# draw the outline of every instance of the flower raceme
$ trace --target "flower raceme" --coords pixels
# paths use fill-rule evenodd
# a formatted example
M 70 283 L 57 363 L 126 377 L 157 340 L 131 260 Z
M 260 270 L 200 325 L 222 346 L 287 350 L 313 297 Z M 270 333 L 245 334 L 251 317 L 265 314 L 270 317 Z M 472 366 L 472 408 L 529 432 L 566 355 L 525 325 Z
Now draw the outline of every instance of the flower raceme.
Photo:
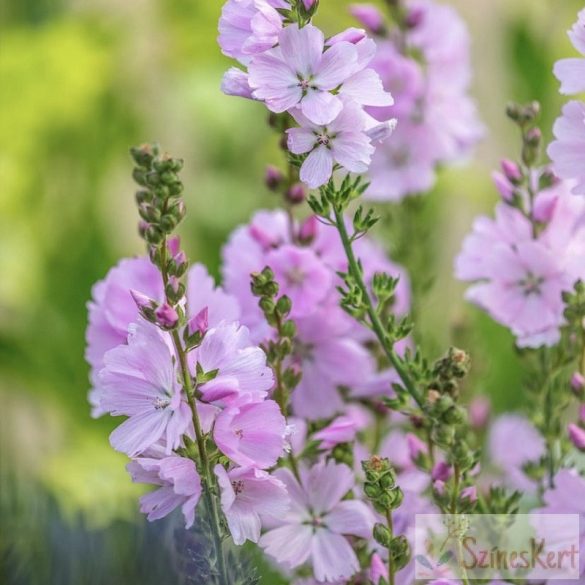
M 327 40 L 323 32 L 312 24 L 288 23 L 285 27 L 282 20 L 271 20 L 273 27 L 262 27 L 264 35 L 258 35 L 258 21 L 265 22 L 265 12 L 275 9 L 262 2 L 235 2 L 226 3 L 220 23 L 219 41 L 224 53 L 237 59 L 247 68 L 247 72 L 232 67 L 223 78 L 222 89 L 228 94 L 251 98 L 264 102 L 267 108 L 274 113 L 288 112 L 300 126 L 299 134 L 289 133 L 291 152 L 306 156 L 300 178 L 313 188 L 325 184 L 332 174 L 336 163 L 350 172 L 364 172 L 369 166 L 376 145 L 389 135 L 393 127 L 388 118 L 375 120 L 367 116 L 363 108 L 367 106 L 382 108 L 392 106 L 392 95 L 384 90 L 380 77 L 369 65 L 376 52 L 376 46 L 363 30 L 349 29 Z

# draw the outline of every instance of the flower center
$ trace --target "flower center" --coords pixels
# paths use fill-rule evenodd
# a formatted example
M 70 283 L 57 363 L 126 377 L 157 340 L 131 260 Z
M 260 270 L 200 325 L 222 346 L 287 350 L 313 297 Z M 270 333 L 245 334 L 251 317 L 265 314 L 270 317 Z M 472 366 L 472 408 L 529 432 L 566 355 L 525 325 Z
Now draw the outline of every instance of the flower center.
M 286 280 L 288 285 L 293 287 L 302 285 L 305 279 L 305 275 L 302 270 L 298 267 L 291 267 L 286 273 Z
M 241 494 L 244 490 L 244 483 L 241 479 L 236 481 L 232 481 L 232 486 L 236 495 Z
M 543 277 L 537 276 L 530 272 L 528 272 L 524 279 L 520 280 L 518 284 L 523 290 L 524 296 L 529 296 L 533 294 L 538 295 L 541 293 L 541 286 L 545 280 Z
M 171 401 L 169 397 L 164 397 L 158 396 L 153 399 L 153 403 L 154 407 L 156 410 L 160 410 L 164 409 L 168 407 Z
M 244 435 L 244 433 L 242 429 L 236 429 L 234 432 L 234 433 L 238 438 L 242 439 Z
M 313 361 L 314 347 L 312 344 L 304 343 L 297 340 L 296 339 L 294 347 L 294 356 L 300 361 Z
M 330 142 L 330 138 L 327 134 L 323 133 L 319 134 L 318 133 L 316 140 L 319 145 L 329 146 Z

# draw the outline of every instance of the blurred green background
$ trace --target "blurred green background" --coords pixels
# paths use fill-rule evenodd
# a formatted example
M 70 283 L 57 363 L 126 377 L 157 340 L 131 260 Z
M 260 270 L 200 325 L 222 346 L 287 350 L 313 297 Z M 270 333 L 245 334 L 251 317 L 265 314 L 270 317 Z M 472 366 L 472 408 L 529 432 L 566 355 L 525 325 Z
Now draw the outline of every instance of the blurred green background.
M 176 553 L 161 546 L 161 534 L 173 525 L 150 526 L 136 513 L 138 488 L 130 483 L 124 471 L 124 458 L 111 451 L 107 439 L 113 420 L 90 420 L 86 398 L 88 370 L 83 358 L 86 308 L 91 286 L 121 257 L 142 252 L 136 232 L 128 146 L 153 139 L 187 162 L 184 174 L 189 215 L 181 231 L 191 258 L 206 262 L 217 275 L 220 247 L 229 231 L 259 207 L 277 205 L 261 182 L 266 162 L 280 162 L 275 139 L 264 123 L 265 111 L 255 103 L 223 96 L 218 87 L 227 62 L 216 45 L 216 25 L 222 2 L 213 0 L 5 0 L 0 3 L 0 436 L 0 581 L 4 583 L 180 583 L 168 574 L 168 559 Z M 452 0 L 468 23 L 473 40 L 474 94 L 489 132 L 470 163 L 444 172 L 433 194 L 403 211 L 389 210 L 395 218 L 406 212 L 409 222 L 396 222 L 379 235 L 392 249 L 392 237 L 411 243 L 406 262 L 416 269 L 417 291 L 431 278 L 433 285 L 416 300 L 421 342 L 435 356 L 450 342 L 468 347 L 474 358 L 473 392 L 490 393 L 498 410 L 522 405 L 521 376 L 508 334 L 461 300 L 463 287 L 452 278 L 452 260 L 476 213 L 489 212 L 498 198 L 488 175 L 501 156 L 516 156 L 518 139 L 503 113 L 506 101 L 539 99 L 543 105 L 542 127 L 546 137 L 562 103 L 551 71 L 554 60 L 573 53 L 565 32 L 574 21 L 583 0 Z M 323 0 L 318 23 L 329 33 L 351 24 L 343 0 Z

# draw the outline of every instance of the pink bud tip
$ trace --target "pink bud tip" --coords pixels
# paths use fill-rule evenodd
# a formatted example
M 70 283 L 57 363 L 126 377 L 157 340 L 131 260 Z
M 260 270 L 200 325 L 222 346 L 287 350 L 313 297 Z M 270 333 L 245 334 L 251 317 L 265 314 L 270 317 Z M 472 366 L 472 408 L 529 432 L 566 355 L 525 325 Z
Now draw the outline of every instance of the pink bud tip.
M 145 295 L 135 290 L 130 290 L 130 293 L 135 303 L 139 310 L 152 307 L 157 303 Z
M 179 250 L 177 254 L 175 254 L 173 258 L 174 262 L 178 265 L 181 265 L 187 263 L 187 257 L 184 251 L 180 250 Z
M 170 256 L 174 258 L 180 251 L 180 237 L 178 236 L 173 236 L 167 240 L 167 246 L 169 253 Z
M 309 11 L 310 10 L 314 7 L 317 2 L 317 0 L 302 0 L 304 5 L 305 9 Z
M 568 425 L 568 435 L 570 440 L 577 449 L 581 451 L 585 451 L 585 430 L 579 426 L 573 423 Z
M 168 282 L 172 289 L 175 293 L 178 293 L 180 284 L 180 280 L 175 276 L 170 276 Z
M 350 12 L 354 18 L 356 18 L 362 25 L 375 34 L 381 33 L 384 29 L 384 20 L 381 12 L 372 4 L 355 4 L 350 7 Z
M 381 579 L 383 578 L 385 579 L 387 575 L 387 568 L 385 563 L 377 553 L 374 553 L 371 558 L 369 574 L 370 580 L 376 585 L 378 585 Z
M 435 464 L 432 470 L 431 475 L 433 481 L 439 481 L 443 482 L 447 481 L 450 477 L 452 472 L 451 467 L 448 463 L 444 462 L 439 462 Z
M 476 502 L 477 500 L 477 488 L 474 486 L 471 486 L 464 488 L 461 493 L 461 498 L 469 500 L 471 502 Z
M 407 445 L 409 452 L 410 457 L 413 462 L 417 461 L 421 455 L 424 455 L 428 453 L 428 449 L 425 443 L 416 435 L 412 433 L 408 433 L 406 436 Z
M 294 204 L 298 204 L 302 203 L 305 199 L 306 195 L 306 189 L 302 183 L 296 183 L 289 188 L 286 195 L 289 201 Z
M 582 395 L 585 388 L 585 376 L 579 372 L 574 372 L 571 377 L 570 384 L 572 391 L 578 396 Z
M 484 428 L 488 422 L 491 410 L 491 404 L 489 399 L 484 396 L 478 396 L 474 398 L 469 406 L 469 417 L 472 428 L 480 429 Z
M 433 483 L 433 488 L 437 494 L 442 495 L 445 493 L 445 482 L 441 480 L 435 480 Z
M 270 190 L 276 190 L 281 184 L 284 178 L 282 172 L 276 167 L 272 165 L 268 165 L 266 169 L 265 176 L 265 182 L 267 186 Z
M 405 19 L 405 24 L 408 28 L 413 29 L 419 26 L 422 22 L 424 18 L 425 12 L 423 8 L 414 8 L 409 11 Z
M 509 202 L 513 201 L 514 188 L 507 178 L 501 173 L 494 171 L 492 174 L 492 179 L 503 200 Z
M 166 303 L 164 303 L 155 311 L 155 315 L 157 319 L 158 324 L 162 327 L 166 329 L 172 328 L 176 326 L 178 322 L 178 316 L 177 312 L 173 307 Z
M 508 159 L 503 159 L 500 164 L 501 164 L 501 168 L 506 178 L 513 183 L 519 183 L 522 179 L 522 174 L 518 165 L 514 162 Z
M 319 224 L 318 220 L 316 216 L 312 215 L 305 219 L 301 225 L 299 229 L 298 237 L 301 242 L 307 244 L 313 241 L 317 235 Z
M 197 331 L 202 335 L 206 333 L 208 329 L 209 325 L 208 316 L 208 307 L 204 307 L 201 311 L 190 320 L 188 325 L 189 329 L 189 333 L 193 334 Z

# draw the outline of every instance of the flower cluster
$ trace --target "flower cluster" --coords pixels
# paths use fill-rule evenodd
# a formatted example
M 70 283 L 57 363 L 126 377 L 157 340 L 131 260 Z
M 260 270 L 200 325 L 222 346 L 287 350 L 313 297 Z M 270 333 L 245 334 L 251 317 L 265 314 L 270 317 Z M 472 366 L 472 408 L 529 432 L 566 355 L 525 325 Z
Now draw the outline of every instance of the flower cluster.
M 125 417 L 109 437 L 113 447 L 130 458 L 127 468 L 134 481 L 156 487 L 139 502 L 149 521 L 163 518 L 179 507 L 189 528 L 206 540 L 205 570 L 188 578 L 213 585 L 247 585 L 257 582 L 253 575 L 240 574 L 236 545 L 255 541 L 294 585 L 348 584 L 408 585 L 414 582 L 413 538 L 415 514 L 517 513 L 520 490 L 539 501 L 535 512 L 574 512 L 570 499 L 582 496 L 585 484 L 574 468 L 575 452 L 585 450 L 585 200 L 570 193 L 582 188 L 567 162 L 576 149 L 554 143 L 549 152 L 562 155 L 552 168 L 539 164 L 542 136 L 536 124 L 538 105 L 509 106 L 508 114 L 522 132 L 521 161 L 505 160 L 493 179 L 501 195 L 494 218 L 478 218 L 456 261 L 456 277 L 472 283 L 466 296 L 513 332 L 529 373 L 530 417 L 507 413 L 490 422 L 490 403 L 481 397 L 465 407 L 462 394 L 471 363 L 469 353 L 451 346 L 438 360 L 426 357 L 411 334 L 409 277 L 369 233 L 380 218 L 354 202 L 362 196 L 394 200 L 432 188 L 436 166 L 464 156 L 482 133 L 469 93 L 468 33 L 454 11 L 429 0 L 389 0 L 394 27 L 371 5 L 355 6 L 352 12 L 377 40 L 352 27 L 328 39 L 313 23 L 319 0 L 226 0 L 219 25 L 222 52 L 240 63 L 224 75 L 223 91 L 263 103 L 287 153 L 288 173 L 269 166 L 265 184 L 283 196 L 285 210 L 257 211 L 249 222 L 234 229 L 222 251 L 222 286 L 218 286 L 202 264 L 190 264 L 175 230 L 186 213 L 179 173 L 183 163 L 148 145 L 132 149 L 140 234 L 146 244 L 147 256 L 122 260 L 93 290 L 89 308 L 86 358 L 90 365 L 92 414 Z M 566 91 L 580 90 L 582 62 L 560 63 L 556 69 Z M 573 140 L 582 129 L 582 120 L 563 120 L 563 132 Z M 576 47 L 583 50 L 583 12 L 571 35 Z M 399 129 L 389 137 L 396 117 Z M 305 201 L 312 211 L 299 213 Z M 357 175 L 369 171 L 371 182 Z M 480 453 L 485 438 L 488 456 Z
M 475 220 L 472 233 L 464 240 L 462 250 L 455 263 L 456 275 L 459 279 L 475 283 L 467 290 L 466 298 L 486 311 L 496 320 L 510 329 L 515 336 L 519 347 L 537 347 L 543 345 L 554 345 L 560 340 L 560 328 L 565 322 L 563 292 L 570 291 L 577 280 L 585 278 L 585 266 L 581 260 L 585 251 L 585 202 L 570 194 L 571 183 L 552 178 L 553 184 L 544 188 L 538 187 L 551 176 L 548 169 L 534 169 L 527 179 L 527 188 L 517 187 L 522 178 L 520 166 L 505 160 L 502 164 L 505 174 L 496 174 L 495 179 L 504 198 L 497 206 L 494 218 L 480 217 Z M 533 195 L 532 208 L 529 215 L 510 203 L 513 198 L 520 199 L 527 194 L 526 189 L 530 189 Z
M 575 194 L 585 195 L 585 103 L 581 101 L 571 101 L 564 106 L 562 115 L 556 122 L 553 129 L 556 140 L 549 145 L 548 153 L 553 162 L 555 171 L 561 178 L 574 180 L 573 190 Z M 581 58 L 564 59 L 557 62 L 554 69 L 554 73 L 561 83 L 560 91 L 564 94 L 576 94 L 585 92 L 585 8 L 578 14 L 578 19 L 568 34 L 575 49 L 581 53 Z
M 390 106 L 366 108 L 368 112 L 379 121 L 393 116 L 397 121 L 397 127 L 392 139 L 384 142 L 375 152 L 370 170 L 370 186 L 365 196 L 373 200 L 399 200 L 406 196 L 426 192 L 435 184 L 437 166 L 465 158 L 484 133 L 473 101 L 468 93 L 471 77 L 470 52 L 470 39 L 464 23 L 453 8 L 426 0 L 413 0 L 405 3 L 392 3 L 392 24 L 388 23 L 377 9 L 370 5 L 354 5 L 352 13 L 375 37 L 378 50 L 370 65 L 380 76 L 386 89 L 392 93 L 394 104 Z
M 349 389 L 351 398 L 357 398 L 388 393 L 394 376 L 392 371 L 378 372 L 375 358 L 366 347 L 368 339 L 362 328 L 344 313 L 336 299 L 336 287 L 342 284 L 337 272 L 347 269 L 347 261 L 336 233 L 312 216 L 299 223 L 295 221 L 291 222 L 284 211 L 259 211 L 250 223 L 235 230 L 223 250 L 223 274 L 226 290 L 238 300 L 242 308 L 242 321 L 250 330 L 254 340 L 261 341 L 272 334 L 250 288 L 250 274 L 269 266 L 274 274 L 280 292 L 290 298 L 292 304 L 291 315 L 297 329 L 291 359 L 303 376 L 292 396 L 293 414 L 310 420 L 330 418 L 344 412 L 344 401 L 338 387 Z M 409 305 L 408 278 L 402 268 L 392 263 L 374 241 L 364 237 L 355 243 L 364 258 L 364 269 L 367 280 L 371 283 L 375 273 L 383 270 L 400 277 L 394 296 L 393 311 L 400 316 L 406 315 Z
M 297 126 L 288 130 L 288 147 L 292 153 L 302 156 L 301 179 L 312 188 L 325 184 L 337 167 L 351 172 L 362 173 L 368 169 L 377 143 L 388 136 L 394 124 L 392 116 L 373 118 L 365 112 L 364 106 L 388 107 L 393 104 L 393 97 L 383 89 L 381 80 L 370 64 L 376 52 L 376 45 L 362 30 L 350 29 L 326 39 L 322 31 L 310 22 L 318 4 L 275 0 L 230 0 L 224 5 L 219 25 L 219 42 L 224 54 L 237 60 L 246 70 L 234 67 L 225 74 L 222 86 L 224 93 L 261 100 L 271 112 L 278 114 L 288 112 Z
M 127 417 L 111 434 L 111 446 L 133 458 L 127 468 L 135 481 L 157 485 L 159 489 L 141 498 L 141 509 L 151 521 L 163 517 L 180 505 L 188 527 L 194 523 L 195 510 L 202 492 L 201 474 L 205 476 L 205 488 L 213 481 L 209 473 L 204 433 L 214 441 L 212 447 L 226 462 L 213 468 L 222 494 L 221 502 L 234 542 L 241 545 L 246 539 L 259 541 L 262 517 L 269 514 L 280 516 L 289 507 L 285 485 L 267 472 L 284 452 L 287 427 L 277 403 L 267 398 L 274 380 L 263 351 L 252 342 L 248 329 L 239 323 L 240 308 L 236 299 L 217 287 L 203 266 L 195 264 L 188 271 L 188 262 L 177 237 L 152 236 L 153 223 L 139 227 L 148 243 L 150 258 L 125 259 L 96 285 L 90 308 L 87 355 L 92 367 L 93 388 L 91 398 L 95 413 Z M 165 217 L 151 210 L 168 208 L 170 195 L 156 191 L 164 173 L 170 174 L 166 160 L 148 146 L 133 153 L 137 166 L 135 177 L 145 173 L 149 196 L 138 195 L 148 201 L 150 217 Z M 194 448 L 199 452 L 198 466 L 189 455 Z M 186 273 L 185 284 L 180 279 Z

